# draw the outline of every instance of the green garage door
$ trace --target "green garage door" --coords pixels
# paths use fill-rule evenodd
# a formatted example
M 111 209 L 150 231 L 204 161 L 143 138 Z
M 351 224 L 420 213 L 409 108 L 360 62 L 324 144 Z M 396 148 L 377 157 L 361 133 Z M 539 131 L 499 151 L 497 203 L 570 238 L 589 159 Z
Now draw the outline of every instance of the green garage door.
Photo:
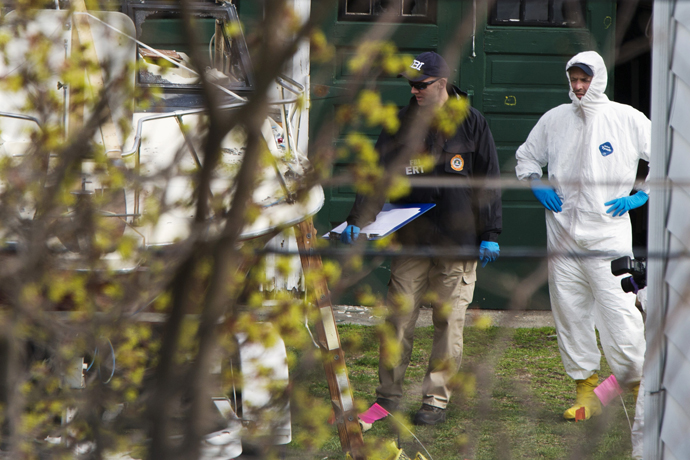
M 586 50 L 597 50 L 608 60 L 612 56 L 615 6 L 614 2 L 594 1 L 584 2 L 566 1 L 497 0 L 493 9 L 483 13 L 486 24 L 476 39 L 474 54 L 464 56 L 461 68 L 461 86 L 474 94 L 473 105 L 484 114 L 489 122 L 497 146 L 503 177 L 515 180 L 515 152 L 542 114 L 557 105 L 570 102 L 564 64 L 576 53 Z M 500 239 L 501 249 L 526 248 L 544 249 L 546 234 L 543 208 L 528 189 L 506 189 L 503 193 L 503 219 L 504 231 Z M 475 301 L 483 308 L 509 308 L 509 299 L 520 279 L 537 269 L 539 261 L 525 258 L 503 259 L 491 267 L 490 277 L 479 273 Z M 545 286 L 528 308 L 549 309 Z M 613 88 L 609 86 L 608 90 L 611 95 Z
M 375 27 L 389 27 L 374 24 L 384 13 L 397 24 L 391 37 L 401 52 L 414 55 L 426 49 L 446 53 L 460 24 L 466 25 L 461 34 L 466 38 L 458 68 L 454 69 L 454 83 L 470 94 L 472 105 L 483 113 L 489 121 L 498 148 L 501 168 L 505 178 L 514 179 L 515 150 L 526 138 L 533 125 L 546 110 L 569 101 L 564 66 L 570 57 L 582 50 L 597 49 L 609 63 L 613 48 L 615 2 L 602 0 L 497 0 L 492 10 L 482 10 L 482 1 L 430 0 L 340 0 L 323 25 L 327 38 L 336 47 L 336 58 L 325 65 L 312 65 L 311 137 L 316 136 L 325 121 L 332 120 L 339 104 L 345 103 L 344 90 L 351 78 L 346 67 L 347 58 L 353 55 L 355 43 Z M 528 190 L 505 189 L 503 193 L 504 231 L 499 243 L 506 253 L 509 248 L 545 248 L 544 210 Z M 493 309 L 509 308 L 509 300 L 515 286 L 538 267 L 539 261 L 525 258 L 517 259 L 502 258 L 496 263 L 479 270 L 474 306 Z M 343 186 L 327 190 L 327 204 L 315 220 L 319 230 L 326 231 L 346 218 L 354 197 L 353 189 Z M 383 98 L 402 106 L 410 99 L 407 83 L 394 78 L 385 78 L 377 82 Z M 365 280 L 375 292 L 384 293 L 389 271 L 385 264 Z M 544 287 L 529 308 L 550 308 Z M 335 165 L 336 170 L 347 167 L 347 161 Z M 356 298 L 349 296 L 339 301 L 352 303 Z M 377 130 L 366 133 L 375 140 Z M 335 146 L 342 140 L 333 138 Z

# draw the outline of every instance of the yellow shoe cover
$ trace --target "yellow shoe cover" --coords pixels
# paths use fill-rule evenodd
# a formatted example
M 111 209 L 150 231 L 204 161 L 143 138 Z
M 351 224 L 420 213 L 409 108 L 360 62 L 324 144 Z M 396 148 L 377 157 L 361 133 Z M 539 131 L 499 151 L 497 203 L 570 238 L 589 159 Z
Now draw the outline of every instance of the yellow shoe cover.
M 631 388 L 631 391 L 634 395 L 635 401 L 635 405 L 637 402 L 637 400 L 640 387 L 640 383 L 638 382 L 634 384 L 633 384 Z
M 576 380 L 577 384 L 577 394 L 575 404 L 564 412 L 563 417 L 568 420 L 575 420 L 577 411 L 584 407 L 585 413 L 584 420 L 587 420 L 593 416 L 600 415 L 602 411 L 600 401 L 593 390 L 598 386 L 598 374 L 594 374 L 587 379 L 583 380 Z

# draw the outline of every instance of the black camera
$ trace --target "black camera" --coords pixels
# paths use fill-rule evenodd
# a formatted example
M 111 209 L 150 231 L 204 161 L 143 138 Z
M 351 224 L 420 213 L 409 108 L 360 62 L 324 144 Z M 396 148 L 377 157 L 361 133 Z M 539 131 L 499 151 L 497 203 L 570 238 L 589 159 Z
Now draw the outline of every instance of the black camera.
M 611 263 L 611 271 L 616 276 L 627 274 L 633 275 L 632 276 L 621 279 L 621 286 L 624 292 L 632 292 L 636 294 L 639 290 L 646 287 L 646 259 L 635 260 L 627 256 L 613 260 Z

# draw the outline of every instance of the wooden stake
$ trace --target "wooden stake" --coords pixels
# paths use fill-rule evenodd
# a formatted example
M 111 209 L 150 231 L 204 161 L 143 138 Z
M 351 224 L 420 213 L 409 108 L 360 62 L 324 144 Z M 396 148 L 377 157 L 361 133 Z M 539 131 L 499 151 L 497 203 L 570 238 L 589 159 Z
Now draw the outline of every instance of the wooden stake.
M 311 286 L 307 285 L 307 289 L 312 289 L 320 315 L 316 324 L 317 340 L 321 349 L 324 366 L 342 449 L 350 454 L 353 460 L 365 460 L 364 446 L 361 428 L 359 424 L 342 348 L 334 317 L 330 293 L 325 279 L 321 278 Z M 296 225 L 296 237 L 303 269 L 305 273 L 309 271 L 321 270 L 323 266 L 321 257 L 313 253 L 316 240 L 316 231 L 311 217 Z

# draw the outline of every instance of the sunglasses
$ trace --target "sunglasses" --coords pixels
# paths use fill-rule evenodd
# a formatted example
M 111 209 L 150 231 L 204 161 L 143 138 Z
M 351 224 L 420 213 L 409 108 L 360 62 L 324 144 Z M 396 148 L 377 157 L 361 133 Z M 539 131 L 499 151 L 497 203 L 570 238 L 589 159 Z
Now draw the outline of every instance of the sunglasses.
M 415 82 L 409 81 L 410 86 L 420 91 L 424 90 L 430 85 L 440 80 L 440 78 L 438 79 L 426 82 Z

